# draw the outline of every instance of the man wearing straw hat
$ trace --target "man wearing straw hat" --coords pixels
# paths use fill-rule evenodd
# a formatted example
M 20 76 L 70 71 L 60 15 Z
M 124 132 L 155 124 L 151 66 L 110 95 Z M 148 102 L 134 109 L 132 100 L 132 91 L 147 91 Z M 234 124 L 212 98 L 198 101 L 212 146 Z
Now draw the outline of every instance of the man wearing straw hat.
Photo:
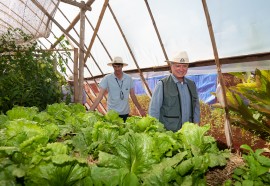
M 96 99 L 93 104 L 90 108 L 91 111 L 95 110 L 107 90 L 108 92 L 108 97 L 107 104 L 108 110 L 114 110 L 119 113 L 119 115 L 124 121 L 125 122 L 128 116 L 130 111 L 129 100 L 129 95 L 137 108 L 141 116 L 145 116 L 146 114 L 145 112 L 140 105 L 137 99 L 134 91 L 134 87 L 132 78 L 127 74 L 122 71 L 122 68 L 128 64 L 124 63 L 121 57 L 114 57 L 113 61 L 111 61 L 108 65 L 113 67 L 114 71 L 114 73 L 109 74 L 104 77 L 101 81 L 99 85 L 100 89 L 99 93 Z
M 158 119 L 162 123 L 163 123 L 166 129 L 170 130 L 175 132 L 179 130 L 185 122 L 200 123 L 200 107 L 197 89 L 195 83 L 191 80 L 185 77 L 187 73 L 189 65 L 189 59 L 187 54 L 184 50 L 175 55 L 173 59 L 166 61 L 170 63 L 172 73 L 158 82 L 153 93 L 149 108 L 149 115 Z

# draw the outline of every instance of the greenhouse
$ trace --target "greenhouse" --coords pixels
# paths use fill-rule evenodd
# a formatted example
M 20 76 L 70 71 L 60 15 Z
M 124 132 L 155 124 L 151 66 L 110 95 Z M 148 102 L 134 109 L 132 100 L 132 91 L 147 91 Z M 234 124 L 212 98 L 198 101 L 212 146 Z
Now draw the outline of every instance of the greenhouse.
M 71 0 L 1 0 L 0 5 L 0 137 L 0 185 L 167 185 L 270 185 L 270 38 L 269 1 L 235 0 L 220 1 L 210 0 L 155 0 L 127 1 L 123 0 L 105 1 L 87 0 L 83 1 Z M 151 113 L 152 105 L 157 100 L 157 91 L 159 84 L 163 84 L 161 113 L 181 113 L 184 119 L 185 102 L 191 105 L 187 114 L 197 114 L 193 92 L 188 81 L 194 82 L 198 96 L 199 122 L 195 122 L 195 117 L 181 124 L 180 128 L 175 131 L 170 129 L 162 116 L 156 118 Z M 174 67 L 175 63 L 181 63 L 173 61 L 174 55 L 184 50 L 188 56 L 188 69 L 184 79 L 190 95 L 188 100 L 183 99 L 180 89 L 173 108 L 166 108 L 166 104 L 172 104 L 168 97 L 176 92 L 168 85 L 164 85 L 175 71 Z M 112 104 L 115 95 L 109 93 L 114 88 L 104 88 L 104 79 L 114 74 L 117 85 L 114 89 L 121 89 L 119 103 Z M 122 91 L 123 79 L 118 79 L 115 69 L 119 69 L 119 63 L 126 77 L 130 77 L 132 85 L 127 95 Z M 126 100 L 128 105 L 128 114 L 117 111 L 121 100 Z M 63 90 L 72 83 L 73 88 Z M 69 91 L 72 95 L 62 95 Z

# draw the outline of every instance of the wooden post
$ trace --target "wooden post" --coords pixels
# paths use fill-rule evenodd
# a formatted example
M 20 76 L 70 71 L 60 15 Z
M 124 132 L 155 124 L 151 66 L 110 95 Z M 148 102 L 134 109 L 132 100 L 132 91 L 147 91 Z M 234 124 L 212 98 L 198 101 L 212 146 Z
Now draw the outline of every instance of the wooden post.
M 81 50 L 84 48 L 85 36 L 85 14 L 86 10 L 85 8 L 81 8 L 80 13 L 80 44 L 79 61 L 79 89 L 78 94 L 79 94 L 78 98 L 79 103 L 83 103 L 83 99 L 84 79 L 84 50 Z M 82 5 L 84 2 L 85 1 L 81 1 Z
M 74 75 L 73 73 L 74 79 L 74 102 L 77 103 L 78 103 L 79 99 L 78 101 L 78 87 L 79 89 L 78 84 L 78 54 L 79 56 L 78 52 L 78 48 L 74 48 L 74 69 L 73 71 Z
M 103 71 L 101 69 L 95 59 L 91 54 L 90 52 L 90 58 L 91 56 L 93 60 L 96 65 L 100 71 L 102 75 L 104 75 Z M 109 56 L 110 60 L 111 58 L 111 57 L 102 41 L 101 40 L 97 34 L 97 37 L 101 43 L 106 52 Z M 85 17 L 86 19 L 92 28 L 94 32 L 94 27 L 92 25 L 90 21 L 87 17 L 86 15 Z M 70 24 L 72 23 L 68 20 L 68 19 L 63 13 L 60 9 L 58 9 Z M 88 71 L 92 77 L 93 77 L 93 76 L 91 72 L 87 66 L 86 64 L 85 67 Z M 80 37 L 79 33 L 74 28 L 74 31 L 78 37 Z M 101 110 L 105 113 L 106 113 L 105 106 L 104 108 L 103 104 Z M 98 87 L 98 84 L 96 80 L 94 78 L 94 81 L 97 87 Z M 70 46 L 71 45 L 73 49 L 75 47 L 73 46 L 71 41 L 70 44 Z M 90 88 L 91 92 L 93 92 L 91 86 L 89 86 L 89 90 Z M 66 64 L 70 71 L 71 71 L 68 65 L 69 64 Z M 84 48 L 87 48 L 85 44 L 84 43 Z M 104 95 L 105 100 L 107 100 L 106 96 Z M 47 42 L 51 43 L 51 46 L 53 46 L 51 42 L 49 41 Z M 66 36 L 67 40 L 69 40 L 68 36 L 67 38 Z M 71 58 L 72 62 L 74 61 Z M 87 95 L 89 98 L 88 94 Z M 87 81 L 86 82 L 87 84 Z
M 214 34 L 210 17 L 206 1 L 204 0 L 202 0 L 204 10 L 207 22 L 209 32 L 212 44 L 215 60 L 215 61 L 217 68 L 218 79 L 221 86 L 223 101 L 224 99 L 225 111 L 225 124 L 224 122 L 225 133 L 227 144 L 227 146 L 231 148 L 233 143 L 232 140 L 232 136 L 231 127 L 229 122 L 230 120 L 229 113 L 226 96 L 225 88 L 225 84 L 223 78 L 223 76 L 221 70 L 221 65 L 219 59 L 218 53 L 215 40 Z

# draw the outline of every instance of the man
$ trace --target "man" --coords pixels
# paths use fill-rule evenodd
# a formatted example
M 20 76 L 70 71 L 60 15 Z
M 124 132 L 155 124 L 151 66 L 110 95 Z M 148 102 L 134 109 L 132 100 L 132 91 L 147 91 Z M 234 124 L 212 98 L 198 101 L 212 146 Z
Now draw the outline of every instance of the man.
M 187 79 L 185 76 L 187 73 L 189 65 L 189 59 L 187 54 L 185 51 L 181 51 L 171 60 L 165 61 L 170 63 L 172 73 L 158 82 L 153 93 L 149 109 L 149 115 L 158 119 L 162 123 L 163 123 L 166 129 L 170 130 L 175 132 L 179 130 L 185 122 L 200 123 L 200 107 L 197 89 L 195 83 L 191 80 Z
M 67 80 L 68 84 L 66 85 L 62 85 L 62 87 L 63 101 L 65 101 L 67 103 L 74 103 L 74 77 L 73 75 L 69 75 Z M 83 91 L 82 104 L 85 105 L 87 101 L 86 100 L 86 93 L 84 89 Z
M 129 100 L 129 95 L 137 108 L 141 116 L 145 116 L 146 114 L 142 107 L 140 105 L 137 99 L 134 91 L 134 87 L 132 78 L 127 74 L 122 71 L 123 66 L 127 66 L 127 64 L 123 62 L 122 58 L 120 57 L 114 57 L 113 61 L 109 63 L 108 64 L 108 65 L 113 67 L 114 71 L 114 73 L 109 74 L 104 77 L 101 81 L 99 85 L 100 89 L 99 93 L 96 99 L 93 104 L 90 108 L 91 111 L 95 110 L 107 90 L 108 92 L 108 97 L 107 104 L 108 110 L 114 110 L 119 113 L 119 115 L 124 121 L 125 122 L 128 116 L 130 111 Z

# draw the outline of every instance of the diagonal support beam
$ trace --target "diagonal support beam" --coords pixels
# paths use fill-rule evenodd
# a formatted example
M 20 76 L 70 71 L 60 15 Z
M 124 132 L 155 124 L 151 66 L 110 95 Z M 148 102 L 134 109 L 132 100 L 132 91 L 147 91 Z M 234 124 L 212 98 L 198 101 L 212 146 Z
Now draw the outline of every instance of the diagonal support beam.
M 57 45 L 58 44 L 61 42 L 65 35 L 63 35 L 69 32 L 80 19 L 80 12 L 73 20 L 66 30 L 63 31 L 64 34 L 62 34 L 53 45 L 52 44 L 50 48 L 55 48 Z M 86 3 L 87 6 L 91 6 L 94 1 L 95 0 L 88 0 Z
M 109 2 L 109 0 L 105 0 L 100 14 L 98 21 L 96 26 L 92 37 L 88 48 L 87 49 L 84 60 L 84 63 L 86 63 L 88 57 L 89 57 L 92 47 L 94 43 L 94 41 L 96 37 L 98 31 L 102 20 L 105 13 L 105 11 Z
M 59 0 L 62 2 L 75 6 L 80 7 L 78 8 L 90 11 L 92 10 L 91 6 L 87 4 L 82 1 L 83 2 L 78 2 L 75 0 Z
M 48 13 L 40 4 L 40 3 L 35 0 L 31 0 L 45 15 L 59 27 L 61 31 L 65 33 L 80 49 L 84 51 L 85 51 L 83 47 L 82 49 L 80 45 L 64 28 Z

